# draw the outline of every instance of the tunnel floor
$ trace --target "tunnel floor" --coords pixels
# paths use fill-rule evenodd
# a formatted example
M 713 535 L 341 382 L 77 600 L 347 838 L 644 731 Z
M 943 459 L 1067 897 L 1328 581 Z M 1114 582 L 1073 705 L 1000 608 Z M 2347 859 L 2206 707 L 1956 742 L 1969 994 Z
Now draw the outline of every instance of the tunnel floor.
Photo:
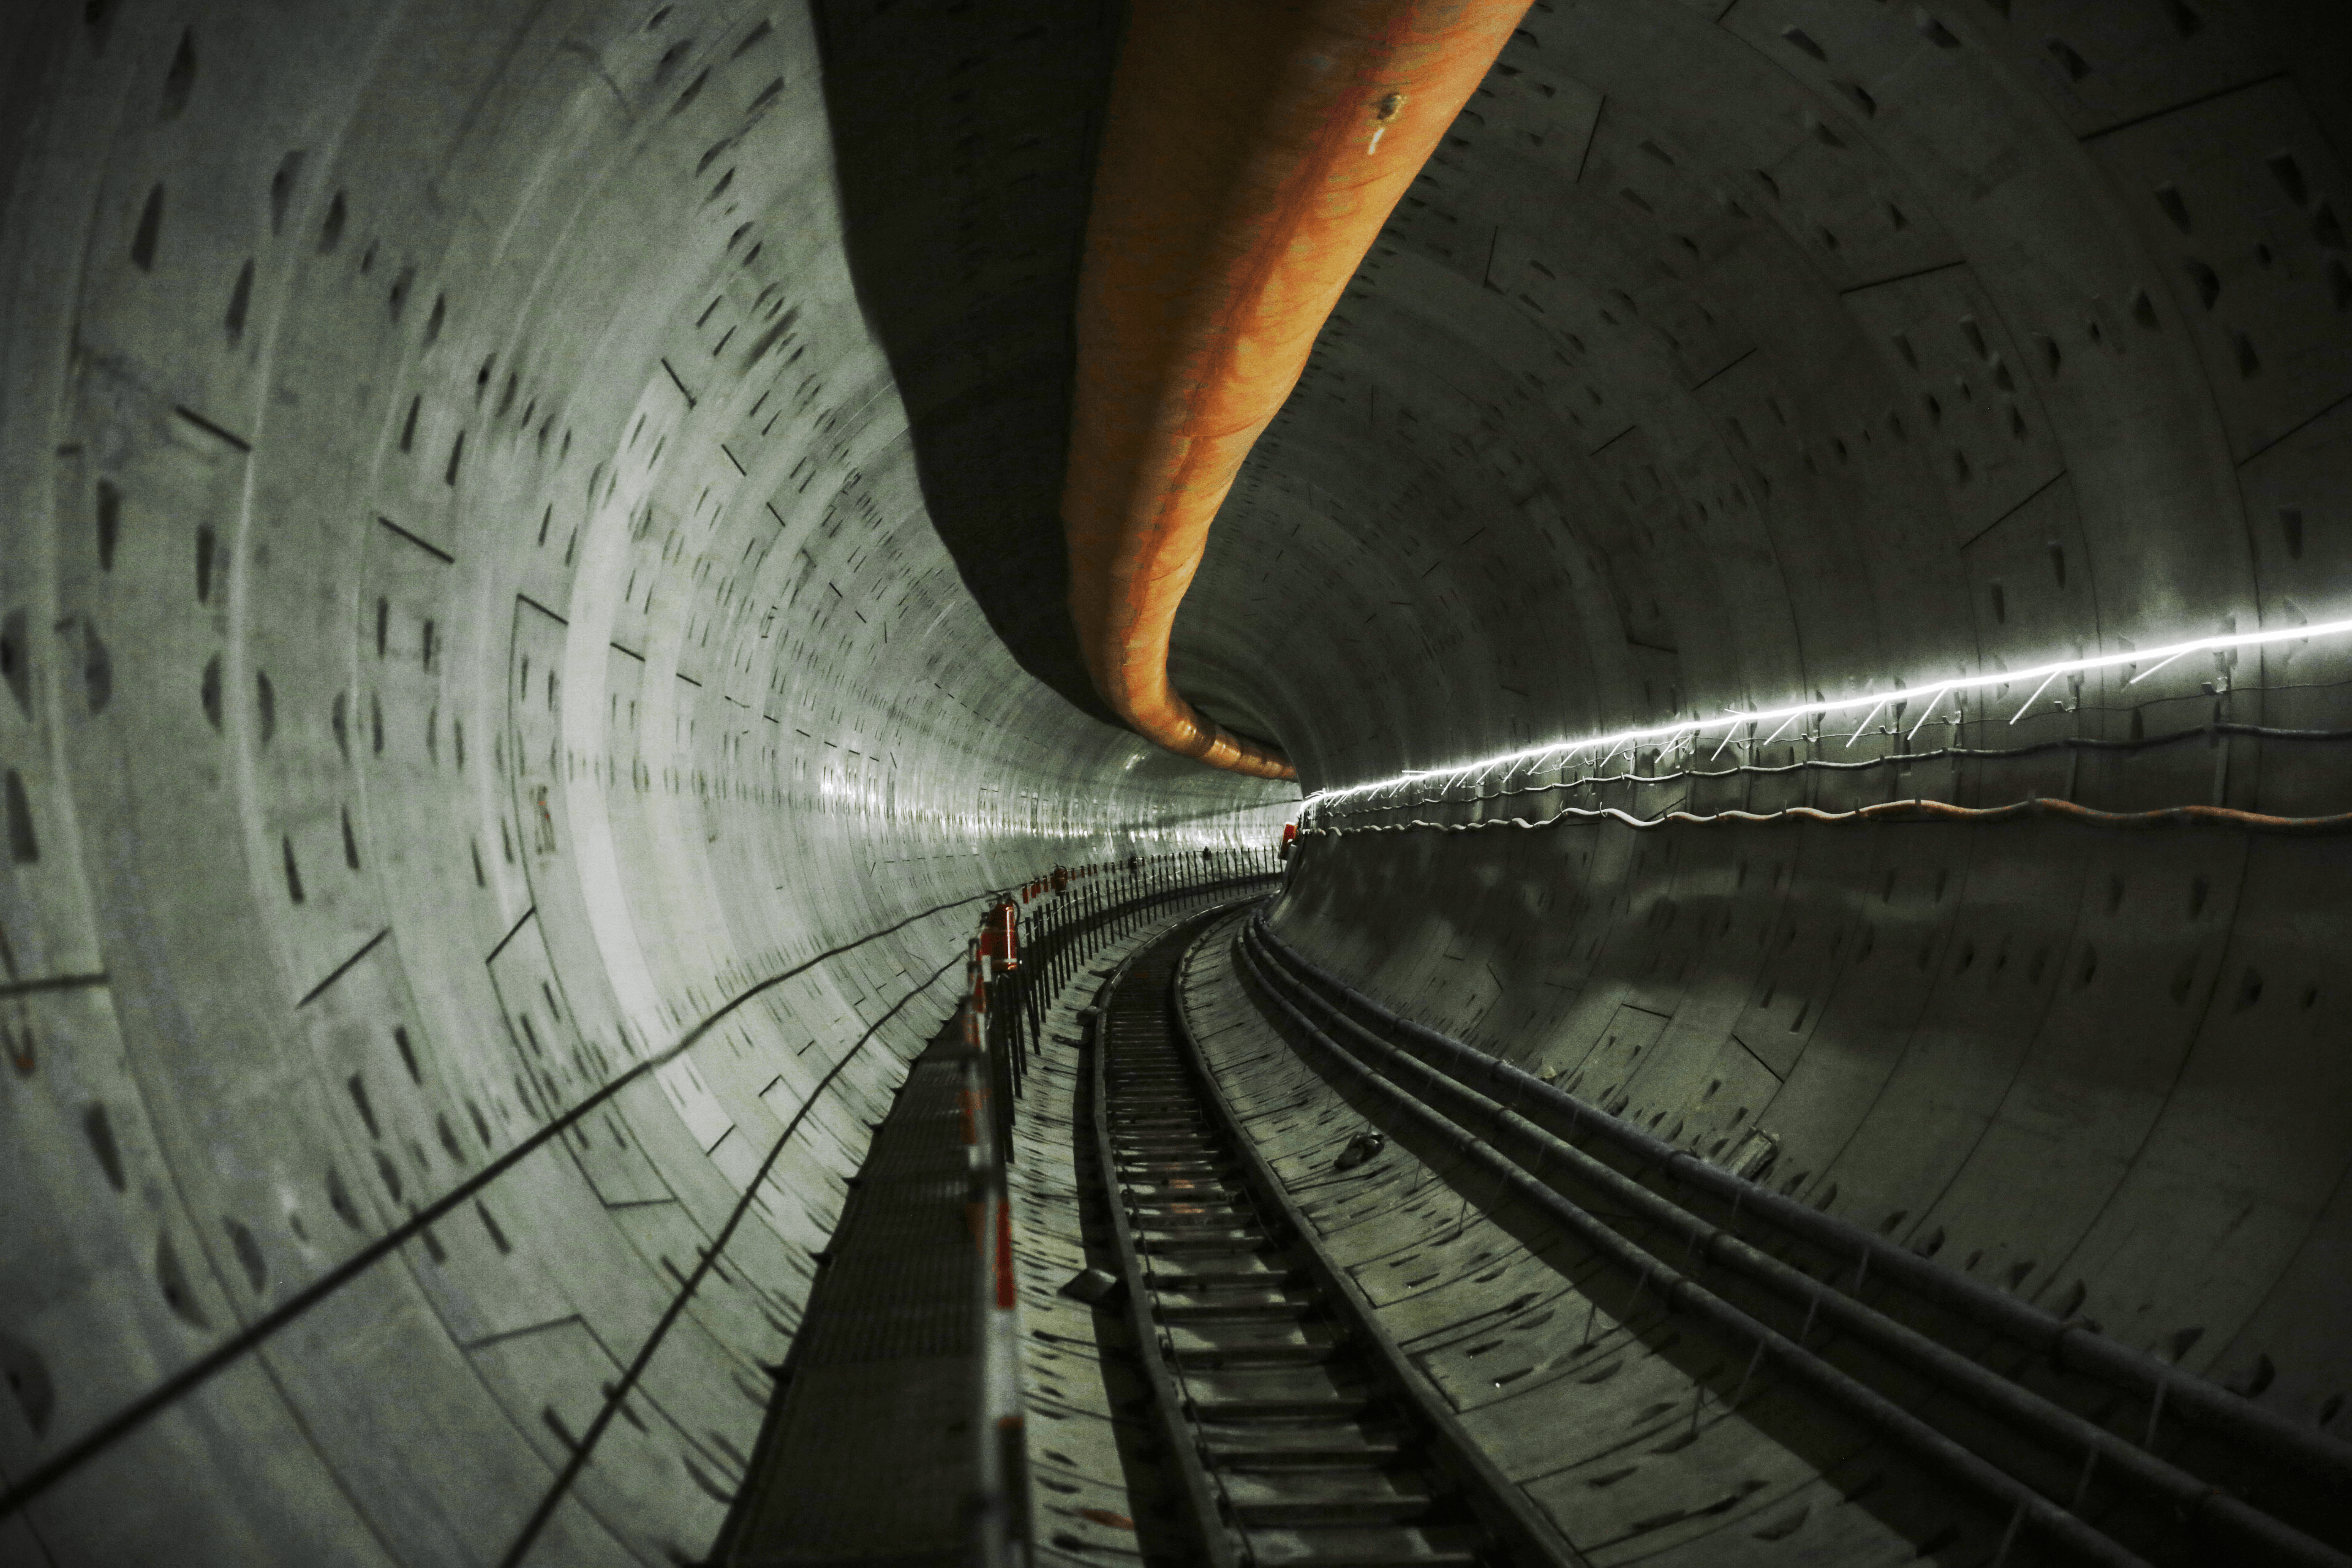
M 1643 1135 L 1586 1105 L 1559 1134 L 1525 1123 L 1536 1159 L 1472 1132 L 1475 1091 L 1402 1056 L 1352 1068 L 1335 1037 L 1365 1062 L 1412 1027 L 1352 1001 L 1260 923 L 1273 900 L 1214 903 L 1209 894 L 1107 941 L 1036 1014 L 1007 1167 L 1024 1412 L 1003 1476 L 1012 1497 L 1011 1561 L 1070 1564 L 1801 1564 L 1831 1553 L 1957 1564 L 2334 1563 L 2338 1506 L 2212 1429 L 2210 1411 L 2144 1409 L 2106 1380 L 2027 1352 L 1937 1296 L 1941 1265 L 1840 1252 L 1840 1221 L 1788 1230 L 1742 1150 L 1721 1166 L 1729 1208 L 1675 1190 L 1672 1165 L 1593 1157 Z M 986 1337 L 971 1243 L 974 1061 L 958 1016 L 916 1060 L 859 1175 L 716 1563 L 906 1565 L 967 1562 L 985 1488 L 972 1400 Z M 2165 1486 L 2206 1502 L 2156 1506 Z
M 889 1112 L 878 1127 L 829 1249 L 803 1329 L 779 1374 L 779 1387 L 745 1492 L 712 1561 L 739 1568 L 823 1563 L 961 1563 L 966 1558 L 971 1398 L 982 1331 L 969 1259 L 966 1077 L 970 1055 L 959 1016 L 951 1016 L 912 1065 Z

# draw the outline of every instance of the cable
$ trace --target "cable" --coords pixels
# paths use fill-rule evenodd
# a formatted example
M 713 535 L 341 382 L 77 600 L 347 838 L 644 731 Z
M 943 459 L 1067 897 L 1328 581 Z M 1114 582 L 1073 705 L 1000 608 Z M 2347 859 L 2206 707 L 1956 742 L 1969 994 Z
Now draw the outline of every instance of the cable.
M 2149 668 L 2124 681 L 2133 686 L 2185 656 L 2200 651 L 2218 654 L 2242 648 L 2352 634 L 2352 618 L 2247 633 L 2231 633 L 2146 649 L 2129 648 L 2090 658 L 1959 677 L 1907 689 L 1898 682 L 1893 690 L 1743 710 L 1728 710 L 1708 720 L 1682 720 L 1573 741 L 1556 741 L 1433 771 L 1454 778 L 1492 773 L 1501 767 L 1608 746 L 1611 752 L 1650 741 L 1691 742 L 1720 727 L 1725 735 L 1716 752 L 1732 743 L 1743 723 L 1752 739 L 1757 725 L 1776 719 L 1784 721 L 1773 736 L 1795 721 L 1871 705 L 1862 722 L 1865 728 L 1878 712 L 1894 703 L 1897 722 L 1910 700 L 1927 699 L 1913 733 L 1934 714 L 1946 696 L 1992 687 L 2004 695 L 2011 685 L 2044 678 L 2027 702 L 2028 709 L 2056 678 L 2147 663 Z M 1377 792 L 1403 782 L 1402 777 L 1317 792 L 1334 799 Z M 2024 717 L 2027 709 L 2020 709 L 2010 723 Z
M 524 1560 L 591 1458 L 615 1415 L 622 1411 L 653 1358 L 743 1221 L 785 1147 L 838 1076 L 888 1021 L 908 1004 L 923 994 L 964 959 L 960 952 L 943 963 L 870 1024 L 805 1098 L 779 1135 L 708 1247 L 698 1247 L 699 1259 L 618 1380 L 607 1388 L 604 1402 L 501 1560 L 502 1568 L 514 1568 Z
M 1967 807 L 1928 799 L 1885 802 L 1846 812 L 1830 812 L 1805 805 L 1765 813 L 1731 810 L 1707 815 L 1675 811 L 1644 818 L 1613 808 L 1565 807 L 1546 819 L 1495 818 L 1476 823 L 1449 824 L 1416 819 L 1405 823 L 1340 827 L 1301 827 L 1301 837 L 1336 837 L 1360 834 L 1399 833 L 1417 830 L 1458 833 L 1501 827 L 1534 830 L 1567 823 L 1612 820 L 1638 829 L 1736 823 L 1768 825 L 1799 821 L 1835 824 L 1884 820 L 1910 821 L 2003 822 L 2054 817 L 2100 828 L 2139 829 L 2198 826 L 2233 827 L 2262 834 L 2316 836 L 2352 831 L 2352 813 L 2314 817 L 2280 817 L 2210 805 L 2193 805 L 2132 813 L 2108 813 L 2062 800 L 2037 797 L 1996 807 Z
M 1686 769 L 1656 775 L 1635 773 L 1595 774 L 1465 796 L 1437 794 L 1358 807 L 1362 812 L 1416 805 L 1475 803 L 1601 784 L 1625 783 L 1657 784 L 1689 779 L 1708 780 L 1747 775 L 1768 776 L 1810 770 L 1849 773 L 1946 760 L 2014 760 L 2065 749 L 2127 752 L 2167 747 L 2202 738 L 2242 737 L 2270 741 L 2343 743 L 2352 741 L 2352 731 L 2293 730 L 2237 723 L 2217 722 L 2156 737 L 2130 740 L 2066 737 L 2014 748 L 1994 749 L 1948 747 L 1930 752 L 1899 752 L 1850 762 L 1808 759 L 1778 765 L 1740 764 L 1718 770 Z

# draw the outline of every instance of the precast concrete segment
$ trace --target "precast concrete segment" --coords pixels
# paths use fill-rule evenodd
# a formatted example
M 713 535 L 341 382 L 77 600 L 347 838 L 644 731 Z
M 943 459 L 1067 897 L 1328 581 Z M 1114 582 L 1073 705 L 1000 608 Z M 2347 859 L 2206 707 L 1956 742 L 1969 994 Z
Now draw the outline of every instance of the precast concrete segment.
M 1837 1402 L 1850 1404 L 1941 1468 L 1965 1476 L 1970 1467 L 1960 1450 L 1885 1400 L 1868 1395 L 1850 1373 L 1875 1382 L 1887 1376 L 1881 1363 L 1838 1343 L 1841 1334 L 1858 1334 L 1860 1343 L 1885 1349 L 1913 1332 L 1888 1321 L 1877 1320 L 1842 1293 L 1860 1294 L 1868 1263 L 1840 1279 L 1842 1252 L 1833 1242 L 1827 1252 L 1827 1279 L 1808 1278 L 1818 1265 L 1809 1257 L 1802 1275 L 1765 1253 L 1735 1242 L 1695 1216 L 1684 1215 L 1640 1183 L 1641 1169 L 1626 1174 L 1606 1168 L 1549 1133 L 1506 1115 L 1496 1119 L 1481 1096 L 1447 1089 L 1444 1116 L 1459 1117 L 1466 1107 L 1474 1121 L 1456 1127 L 1415 1096 L 1417 1085 L 1442 1083 L 1433 1071 L 1349 1021 L 1339 1032 L 1349 1038 L 1345 1053 L 1297 1009 L 1296 1001 L 1324 1006 L 1282 982 L 1265 994 L 1273 1006 L 1371 1091 L 1373 1102 L 1402 1110 L 1417 1124 L 1425 1124 L 1440 1146 L 1506 1178 L 1529 1205 L 1642 1271 L 1641 1289 L 1660 1291 L 1729 1333 L 1732 1345 L 1756 1347 L 1725 1407 L 1733 1410 L 1760 1373 L 1782 1363 Z M 2205 1480 L 2189 1478 L 2119 1440 L 2095 1423 L 2046 1410 L 2029 1392 L 1998 1387 L 1999 1380 L 1969 1358 L 1932 1348 L 1929 1374 L 1939 1382 L 1982 1384 L 1991 1405 L 2011 1420 L 2053 1421 L 2058 1452 L 2096 1450 L 2079 1468 L 2070 1510 L 2114 1534 L 2118 1520 L 2138 1539 L 2169 1543 L 2180 1520 L 2199 1520 L 2200 1540 L 2232 1561 L 2325 1563 L 2343 1562 L 2342 1554 L 2242 1505 Z M 2015 1521 L 2032 1519 L 2034 1530 L 2075 1535 L 2075 1551 L 2115 1559 L 2116 1545 L 2082 1534 L 2065 1515 L 1977 1463 L 1969 1489 L 1986 1488 Z M 1801 1330 L 1792 1309 L 1769 1314 L 1781 1331 L 1769 1331 L 1754 1317 L 1756 1300 L 1717 1271 L 1696 1295 L 1694 1266 L 1729 1264 L 1734 1273 L 1782 1273 L 1803 1309 Z M 2154 1488 L 2168 1503 L 2153 1520 L 2143 1510 L 2137 1519 L 2105 1501 L 2084 1510 L 2094 1472 L 2107 1493 L 2116 1483 Z M 1534 1160 L 1516 1154 L 1526 1176 L 1508 1172 L 1472 1129 L 1476 1121 L 1490 1121 L 1512 1142 L 1536 1150 Z M 1917 1396 L 1898 1371 L 1893 1379 L 1906 1405 L 1936 1423 L 1951 1424 L 1953 1407 Z M 1984 1434 L 1962 1414 L 1958 1431 L 1975 1432 L 1979 1453 L 2005 1453 L 2013 1463 L 2019 1450 Z M 1257 948 L 1243 963 L 1262 977 L 1270 939 L 1252 931 L 1245 944 Z M 1815 1363 L 1806 1342 L 1818 1337 L 1825 1330 L 1836 1370 Z M 1570 1203 L 1536 1183 L 1563 1183 L 1581 1196 Z M 1496 1337 L 1473 1349 L 1473 1355 L 1495 1350 L 1505 1342 Z M 1740 1208 L 1735 1200 L 1728 1212 L 1736 1225 Z M 1621 1231 L 1629 1249 L 1606 1234 Z M 1604 1119 L 1588 1112 L 1585 1129 Z M 1376 1113 L 1394 1133 L 1400 1124 Z
M 805 7 L 323 5 L 293 15 L 229 0 L 120 0 L 0 16 L 0 965 L 8 1067 L 0 1072 L 0 1492 L 263 1326 L 278 1330 L 0 1524 L 0 1559 L 79 1564 L 496 1562 L 609 1410 L 593 1455 L 550 1511 L 529 1560 L 614 1565 L 700 1554 L 740 1480 L 764 1374 L 789 1345 L 846 1178 L 931 1019 L 905 999 L 963 945 L 977 895 L 1139 851 L 1261 843 L 1259 783 L 1203 773 L 1066 708 L 1005 655 L 927 520 L 906 417 L 845 261 L 814 24 Z M 639 1380 L 612 1398 L 677 1305 Z
M 1062 510 L 1071 554 L 1071 607 L 1092 678 L 1111 707 L 1157 743 L 1213 765 L 1273 778 L 1296 776 L 1280 752 L 1204 721 L 1168 681 L 1169 635 L 1215 516 L 1253 444 L 1288 396 L 1329 313 L 1379 231 L 1525 12 L 1525 0 L 1316 0 L 1285 5 L 1147 0 L 1130 9 L 1105 126 L 1079 284 L 1077 388 Z
M 1654 836 L 1601 823 L 1543 834 L 1310 840 L 1274 921 L 1281 937 L 1398 1015 L 1417 1017 L 1609 1111 L 1687 1155 L 1759 1173 L 1779 1194 L 1958 1269 L 2050 1321 L 2095 1324 L 2123 1347 L 2259 1401 L 2263 1424 L 2328 1432 L 2342 1388 L 2342 1280 L 2314 1265 L 2331 1255 L 2345 1135 L 2340 1115 L 2306 1107 L 2315 1083 L 2337 1104 L 2330 1026 L 2312 1018 L 2327 997 L 2328 901 L 2303 890 L 2342 858 L 2335 844 L 2183 835 L 2160 844 L 2050 825 L 1739 827 Z M 2197 1415 L 2140 1380 L 2105 1390 L 2048 1375 L 2079 1413 L 2117 1403 L 2172 1430 L 2176 1454 L 2246 1467 L 2250 1496 L 2277 1492 L 2296 1469 L 2235 1438 L 2195 1436 Z M 1412 890 L 1413 914 L 1365 918 L 1385 888 Z M 2198 1171 L 2238 1205 L 2204 1218 Z M 1861 853 L 1836 848 L 1836 836 L 1860 831 L 1878 840 Z
M 1770 740 L 1770 719 L 1725 753 L 1743 761 L 1892 753 L 1924 716 L 1913 750 L 2070 734 L 2120 739 L 2208 720 L 2337 727 L 2345 651 L 2292 633 L 2340 616 L 2341 561 L 2320 564 L 2312 518 L 2341 515 L 2347 319 L 2332 279 L 2352 262 L 2313 232 L 2343 227 L 2342 19 L 2315 6 L 2247 7 L 2178 27 L 2116 4 L 2001 16 L 1769 3 L 1719 13 L 1598 4 L 1530 14 L 1366 258 L 1289 402 L 1237 479 L 1175 633 L 1171 668 L 1206 704 L 1277 723 L 1310 788 L 1435 769 L 1566 738 L 1689 727 L 1719 715 L 1977 677 L 2260 630 L 2284 642 L 2038 687 L 2041 677 L 1926 715 L 1924 695 L 1844 749 L 1866 704 Z M 2299 816 L 2330 773 L 2236 740 L 2218 777 L 2210 756 L 2130 769 L 2134 806 L 2203 801 Z M 2092 805 L 2125 772 L 2085 758 L 2034 793 L 2071 782 Z M 2280 435 L 2270 447 L 2232 447 L 2227 420 L 2256 411 Z M 2275 333 L 2315 378 L 2273 374 L 2260 340 Z M 1285 609 L 1313 598 L 1329 606 L 1327 627 Z M 1254 678 L 1230 650 L 1267 650 Z M 2169 800 L 2138 787 L 2173 773 Z
M 225 1340 L 46 1459 L 29 1475 L 15 1479 L 0 1497 L 0 1515 L 15 1513 L 53 1485 L 261 1347 L 315 1307 L 411 1242 L 430 1237 L 434 1225 L 468 1202 L 524 1159 L 566 1135 L 652 1070 L 679 1058 L 742 1005 L 847 948 L 817 955 L 784 973 L 770 977 L 748 988 L 696 1025 L 675 1046 L 636 1063 L 548 1121 L 374 1239 Z M 902 997 L 842 1055 L 817 1087 L 819 1096 L 882 1024 L 917 999 L 946 973 L 945 965 Z M 778 1152 L 814 1102 L 814 1096 L 784 1125 Z M 593 1436 L 603 1425 L 602 1415 L 588 1429 Z M 936 912 L 927 910 L 903 924 Z M 617 1396 L 608 1389 L 608 1405 Z
M 410 1224 L 757 983 L 942 904 L 1192 837 L 1238 844 L 1277 797 L 1078 720 L 998 648 L 974 555 L 1006 518 L 1048 539 L 1063 405 L 1075 242 L 1110 17 L 1091 5 L 632 5 L 257 7 L 247 0 L 0 6 L 0 1463 L 9 1485 L 392 1237 L 374 1268 L 26 1513 L 0 1521 L 0 1561 L 383 1563 L 496 1559 L 746 1190 L 759 1196 L 534 1551 L 591 1565 L 696 1555 L 714 1526 L 847 1176 L 927 1017 L 840 1053 L 970 934 L 967 910 L 937 912 L 772 987 L 413 1235 Z M 2257 733 L 2352 725 L 2345 645 L 2284 639 L 1998 690 L 2002 672 L 2329 621 L 2352 571 L 2352 47 L 2331 0 L 1554 2 L 1528 15 L 1391 214 L 1228 494 L 1170 640 L 1171 683 L 1229 731 L 1276 738 L 1312 786 L 1717 714 L 1992 675 L 1982 700 L 1707 741 L 1694 770 L 1633 746 L 1568 800 L 1634 816 L 2053 799 L 2122 814 L 2192 805 L 2294 818 L 2342 809 L 2336 748 Z M 1275 926 L 1360 989 L 1778 1190 L 2340 1439 L 2352 1401 L 2352 1171 L 2341 841 L 1895 821 L 1637 831 L 1616 823 L 1309 841 Z M 1548 1488 L 1664 1547 L 1717 1530 L 1731 1561 L 1898 1562 L 1937 1537 L 1865 1447 L 1793 1459 L 1748 1423 L 1689 1422 L 1693 1371 L 1597 1329 L 1470 1190 L 1327 1167 L 1361 1121 L 1322 1086 L 1234 1062 L 1262 1116 L 1337 1132 L 1317 1175 L 1347 1245 L 1394 1244 L 1366 1275 L 1515 1460 L 1543 1447 Z M 846 50 L 878 65 L 833 131 L 819 89 Z M 1574 1393 L 1607 1417 L 1569 1431 L 1543 1401 Z M 793 1115 L 803 1119 L 768 1184 L 749 1177 Z

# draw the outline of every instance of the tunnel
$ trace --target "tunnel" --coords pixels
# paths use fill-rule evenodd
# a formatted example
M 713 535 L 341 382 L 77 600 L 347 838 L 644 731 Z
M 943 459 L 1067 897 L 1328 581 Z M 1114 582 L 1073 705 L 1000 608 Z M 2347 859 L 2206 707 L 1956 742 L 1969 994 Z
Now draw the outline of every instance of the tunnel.
M 1502 1524 L 1460 1561 L 1703 1564 L 2342 1562 L 2352 1547 L 2352 14 L 2327 0 L 1533 0 L 1377 232 L 1218 510 L 1167 647 L 1170 681 L 1209 724 L 1289 759 L 1297 782 L 1210 768 L 1135 733 L 1088 675 L 1059 510 L 1082 387 L 1076 308 L 1129 14 L 1112 0 L 80 0 L 0 19 L 0 742 L 8 856 L 0 881 L 0 1564 L 956 1563 L 846 1545 L 745 1554 L 742 1519 L 794 1489 L 896 1510 L 889 1474 L 778 1461 L 777 1411 L 911 1089 L 962 1026 L 983 913 L 1007 905 L 1070 961 L 1045 966 L 1006 1121 L 1026 1441 L 998 1477 L 1037 1568 L 1203 1561 L 1149 1520 L 1117 1381 L 1155 1352 L 1070 1294 L 1088 1079 L 1128 1027 L 1164 1028 L 1227 1140 Z M 1588 1221 L 1685 1191 L 1702 1230 L 1645 1219 L 1641 1266 L 1586 1237 L 1479 1117 L 1580 1164 Z M 1950 1389 L 2021 1390 L 2090 1447 L 2036 1447 Z M 1942 1355 L 1945 1381 L 1856 1348 L 1849 1300 Z

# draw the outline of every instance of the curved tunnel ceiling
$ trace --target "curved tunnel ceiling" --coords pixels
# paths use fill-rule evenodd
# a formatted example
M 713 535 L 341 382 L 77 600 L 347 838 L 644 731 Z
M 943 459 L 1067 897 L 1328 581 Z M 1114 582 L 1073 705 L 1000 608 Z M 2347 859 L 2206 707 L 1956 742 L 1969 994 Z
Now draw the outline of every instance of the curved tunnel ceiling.
M 2341 578 L 2290 551 L 2275 512 L 2241 487 L 2330 443 L 2325 422 L 2352 380 L 2352 318 L 2334 209 L 2304 168 L 2333 165 L 2336 49 L 2308 49 L 2310 87 L 2259 68 L 2263 16 L 2220 17 L 2182 33 L 2153 6 L 2046 7 L 1966 37 L 1893 6 L 1850 17 L 1833 7 L 1739 5 L 1711 23 L 1694 7 L 1537 6 L 1367 262 L 1219 529 L 1183 628 L 1209 660 L 1229 638 L 1267 647 L 1284 683 L 1319 693 L 1294 743 L 1328 784 L 1456 760 L 1513 728 L 1563 736 L 1963 671 L 2252 626 L 2260 613 L 2321 618 L 2342 605 Z M 1353 661 L 1462 671 L 1461 707 L 1430 702 L 1370 742 L 1397 681 L 1345 679 Z M 2072 23 L 2108 64 L 2071 82 L 2037 36 Z M 1321 637 L 1293 605 L 1345 596 L 1354 640 Z
M 872 1119 L 945 1009 L 974 900 L 1056 864 L 1265 843 L 1296 792 L 1197 769 L 1103 721 L 1068 634 L 1055 508 L 1068 418 L 1069 307 L 1118 18 L 1095 6 L 94 3 L 6 22 L 0 361 L 0 744 L 6 777 L 0 1474 L 16 1479 L 632 1065 L 688 1044 L 594 1120 L 0 1528 L 0 1561 L 495 1562 L 614 1373 L 747 1190 L 755 1216 L 543 1541 L 544 1562 L 668 1562 L 709 1544 Z M 2344 615 L 2352 604 L 2352 48 L 2339 8 L 2301 0 L 1540 1 L 1378 243 L 1222 513 L 1174 635 L 1174 684 L 1221 724 L 1280 745 L 1313 790 L 1594 731 Z M 2352 1378 L 2341 843 L 2016 824 L 1365 835 L 1313 840 L 1276 919 L 1284 936 L 1415 1016 L 1540 1069 L 1696 1148 L 1756 1128 L 1791 1189 L 2337 1431 Z M 1632 811 L 2059 796 L 2120 810 L 2203 802 L 2302 816 L 2345 805 L 2336 752 L 2260 739 L 1966 763 L 1803 731 L 1727 752 L 1714 767 L 1888 757 L 1857 773 L 1763 773 L 1561 795 Z M 2070 686 L 2014 729 L 1988 704 L 1911 747 L 2345 724 L 2345 648 L 2318 642 Z M 1731 1523 L 1688 1536 L 1685 1562 L 1759 1561 Z M 1516 802 L 1455 802 L 1337 824 L 1517 814 Z M 788 1125 L 808 1129 L 756 1190 L 759 1157 Z M 1896 1562 L 1883 1532 L 1819 1561 Z

